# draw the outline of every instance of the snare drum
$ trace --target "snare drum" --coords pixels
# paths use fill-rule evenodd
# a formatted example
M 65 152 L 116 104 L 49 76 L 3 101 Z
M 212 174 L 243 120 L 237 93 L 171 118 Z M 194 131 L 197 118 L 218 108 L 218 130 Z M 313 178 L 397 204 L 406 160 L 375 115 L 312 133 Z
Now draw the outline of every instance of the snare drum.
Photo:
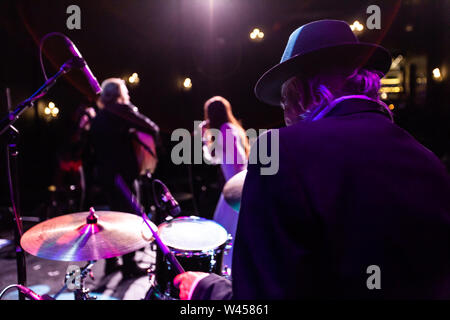
M 198 271 L 222 275 L 222 264 L 223 256 L 226 252 L 231 242 L 230 237 L 225 229 L 220 225 L 214 221 L 194 216 L 188 217 L 180 217 L 167 222 L 162 223 L 158 228 L 158 233 L 161 239 L 175 256 L 185 271 Z M 159 249 L 156 256 L 155 280 L 161 292 L 174 298 L 178 298 L 179 292 L 173 285 L 173 279 L 177 274 L 163 256 Z

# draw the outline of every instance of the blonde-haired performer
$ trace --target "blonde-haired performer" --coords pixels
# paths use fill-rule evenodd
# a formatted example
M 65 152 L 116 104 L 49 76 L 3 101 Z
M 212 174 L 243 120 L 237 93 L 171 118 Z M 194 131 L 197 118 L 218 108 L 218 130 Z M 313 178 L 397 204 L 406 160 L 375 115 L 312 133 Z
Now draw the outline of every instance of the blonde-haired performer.
M 115 181 L 115 176 L 120 174 L 131 190 L 135 186 L 137 178 L 146 172 L 154 172 L 157 163 L 156 146 L 159 130 L 158 126 L 148 118 L 139 112 L 137 107 L 131 104 L 127 87 L 122 79 L 111 78 L 102 82 L 102 92 L 98 103 L 99 111 L 92 123 L 90 138 L 93 148 L 96 175 L 95 179 L 101 189 L 103 198 L 101 203 L 93 203 L 92 205 L 105 205 L 107 210 L 126 212 L 134 212 L 116 186 Z M 123 265 L 122 269 L 124 277 L 133 277 L 145 274 L 145 270 L 139 268 L 134 261 L 134 253 L 130 253 L 123 256 Z M 116 258 L 106 260 L 105 274 L 111 273 L 118 267 Z

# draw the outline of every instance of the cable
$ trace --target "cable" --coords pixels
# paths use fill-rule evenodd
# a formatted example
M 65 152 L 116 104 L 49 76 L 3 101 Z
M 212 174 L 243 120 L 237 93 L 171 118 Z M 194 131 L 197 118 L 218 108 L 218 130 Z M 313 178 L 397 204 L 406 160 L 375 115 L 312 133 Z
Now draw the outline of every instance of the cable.
M 161 181 L 157 179 L 154 179 L 152 183 L 153 194 L 156 206 L 160 209 L 164 211 L 167 211 L 170 216 L 174 217 L 178 216 L 181 212 L 181 208 L 176 200 L 170 192 L 166 185 Z M 155 190 L 155 183 L 159 183 L 162 186 L 163 190 L 162 196 L 160 200 L 157 200 Z M 161 199 L 164 204 L 162 206 L 161 203 Z
M 1 300 L 3 296 L 6 292 L 12 288 L 20 286 L 17 284 L 13 284 L 8 286 L 0 293 L 0 300 Z
M 155 183 L 159 183 L 163 188 L 164 189 L 164 193 L 166 193 L 168 189 L 165 184 L 161 181 L 157 179 L 154 179 L 152 182 L 152 188 L 154 201 L 156 206 L 160 209 L 162 209 L 162 207 L 161 203 L 159 199 L 157 199 L 155 189 Z
M 47 81 L 48 79 L 43 62 L 42 51 L 43 45 L 46 39 L 53 36 L 59 36 L 63 38 L 67 41 L 71 43 L 72 42 L 68 37 L 63 34 L 59 32 L 52 32 L 47 34 L 40 40 L 39 49 L 39 55 L 41 68 L 45 79 Z
M 23 228 L 22 224 L 18 210 L 16 200 L 16 196 L 15 192 L 14 188 L 17 187 L 14 182 L 13 179 L 13 174 L 14 174 L 16 169 L 15 165 L 14 168 L 11 163 L 11 154 L 10 156 L 11 150 L 9 149 L 16 146 L 8 145 L 7 148 L 8 155 L 7 160 L 7 165 L 8 181 L 10 193 L 10 199 L 12 206 L 15 221 L 17 225 L 17 229 L 18 235 L 20 238 L 23 234 Z M 17 159 L 14 160 L 17 161 Z M 14 173 L 13 172 L 14 169 Z

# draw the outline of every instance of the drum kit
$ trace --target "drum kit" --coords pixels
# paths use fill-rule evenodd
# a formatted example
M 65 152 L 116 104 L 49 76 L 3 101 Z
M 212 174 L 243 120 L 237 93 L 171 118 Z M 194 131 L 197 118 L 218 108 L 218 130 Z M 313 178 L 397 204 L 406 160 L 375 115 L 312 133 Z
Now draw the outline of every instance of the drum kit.
M 64 215 L 47 220 L 36 225 L 24 233 L 20 241 L 22 248 L 27 252 L 38 257 L 52 260 L 65 261 L 87 261 L 87 265 L 79 271 L 78 285 L 74 291 L 75 300 L 91 300 L 96 298 L 89 295 L 89 289 L 85 288 L 85 280 L 88 275 L 92 275 L 92 267 L 97 260 L 116 257 L 144 248 L 157 238 L 157 243 L 162 242 L 170 251 L 185 271 L 199 271 L 227 276 L 222 269 L 222 260 L 224 255 L 230 247 L 231 237 L 223 227 L 214 221 L 195 216 L 185 216 L 169 219 L 157 226 L 149 220 L 146 221 L 137 215 L 129 213 L 110 211 L 95 211 L 92 207 L 89 212 L 81 212 Z M 173 285 L 173 278 L 177 275 L 177 270 L 161 249 L 156 251 L 156 260 L 153 270 L 149 269 L 149 275 L 151 286 L 144 299 L 149 300 L 178 300 L 178 291 Z M 226 201 L 234 208 L 238 210 L 246 171 L 238 174 L 227 182 L 223 191 Z M 65 290 L 69 284 L 67 279 L 74 280 L 73 272 L 66 274 L 65 285 L 57 294 Z
M 80 272 L 75 292 L 75 300 L 91 300 L 88 289 L 84 288 L 85 278 L 92 273 L 92 267 L 97 260 L 121 256 L 140 249 L 154 241 L 158 246 L 156 267 L 154 271 L 155 284 L 148 297 L 158 297 L 178 298 L 171 283 L 175 272 L 190 271 L 199 271 L 221 273 L 222 258 L 229 244 L 229 237 L 225 229 L 215 222 L 198 217 L 179 217 L 164 222 L 157 227 L 137 205 L 132 208 L 143 217 L 129 213 L 110 211 L 96 211 L 92 208 L 87 212 L 72 213 L 50 219 L 36 225 L 23 233 L 20 211 L 16 205 L 19 197 L 18 191 L 17 160 L 18 151 L 17 144 L 19 132 L 13 125 L 22 113 L 45 95 L 61 76 L 76 68 L 83 70 L 96 95 L 102 90 L 71 40 L 62 34 L 52 33 L 44 37 L 57 35 L 64 37 L 73 56 L 61 66 L 58 72 L 51 77 L 31 96 L 13 109 L 9 104 L 10 110 L 7 116 L 0 120 L 0 137 L 5 133 L 8 158 L 8 170 L 11 200 L 15 222 L 15 237 L 18 283 L 17 287 L 27 292 L 29 297 L 30 290 L 25 287 L 26 277 L 26 269 L 24 251 L 41 258 L 62 261 L 88 261 Z M 141 154 L 145 151 L 154 155 L 155 148 L 142 150 L 143 143 L 133 145 L 142 156 L 138 157 L 140 169 L 151 170 L 157 165 Z M 230 193 L 229 200 L 235 208 L 239 207 L 241 177 L 229 182 Z M 125 119 L 135 123 L 139 127 L 151 125 L 140 117 L 132 116 L 133 119 Z M 65 285 L 58 294 L 70 286 L 67 279 L 73 279 L 73 273 L 68 273 L 66 277 Z M 148 138 L 137 133 L 137 142 Z M 20 289 L 19 299 L 24 300 L 23 293 Z

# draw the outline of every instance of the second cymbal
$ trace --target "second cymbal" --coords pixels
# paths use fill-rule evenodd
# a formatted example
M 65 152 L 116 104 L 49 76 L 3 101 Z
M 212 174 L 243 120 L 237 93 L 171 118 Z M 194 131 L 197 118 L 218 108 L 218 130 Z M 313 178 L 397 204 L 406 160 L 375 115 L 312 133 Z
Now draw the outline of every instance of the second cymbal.
M 242 195 L 243 187 L 247 171 L 248 170 L 243 170 L 232 177 L 227 181 L 223 189 L 223 193 L 225 200 L 235 211 L 239 211 Z

